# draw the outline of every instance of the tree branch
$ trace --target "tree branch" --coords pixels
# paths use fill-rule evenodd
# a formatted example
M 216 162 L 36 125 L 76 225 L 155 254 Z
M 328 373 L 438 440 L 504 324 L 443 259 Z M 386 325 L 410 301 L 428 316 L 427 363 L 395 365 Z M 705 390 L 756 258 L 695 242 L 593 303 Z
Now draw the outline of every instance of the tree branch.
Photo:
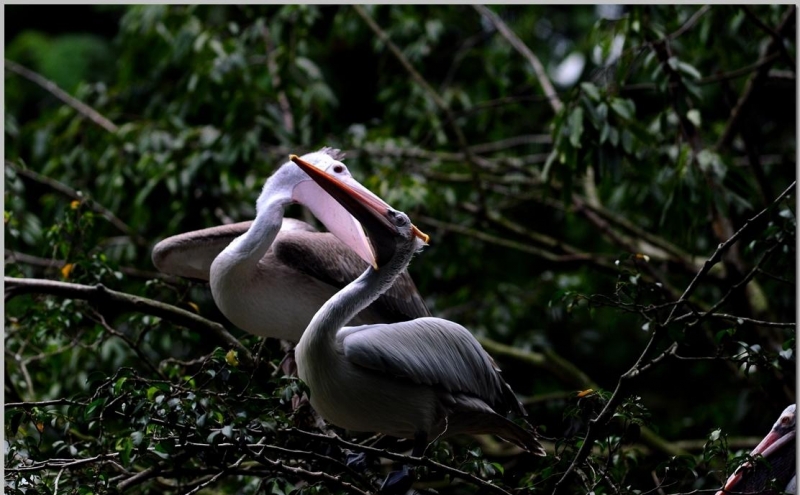
M 757 87 L 765 80 L 771 65 L 770 63 L 762 63 L 759 68 L 747 81 L 740 97 L 733 109 L 731 111 L 730 116 L 722 133 L 715 146 L 717 150 L 722 148 L 728 146 L 733 137 L 739 121 L 742 116 L 744 107 L 748 104 Z M 796 6 L 792 5 L 788 9 L 776 30 L 777 33 L 782 36 L 788 29 L 794 25 L 791 21 L 795 18 Z M 777 48 L 777 40 L 782 39 L 773 37 L 760 58 L 759 63 L 771 55 Z
M 498 31 L 531 65 L 538 80 L 554 112 L 558 113 L 562 110 L 563 105 L 549 79 L 543 66 L 537 57 L 508 26 L 497 14 L 485 6 L 481 5 L 473 5 L 474 8 L 495 27 Z
M 426 457 L 413 457 L 395 453 L 385 450 L 349 442 L 337 436 L 329 436 L 306 431 L 295 428 L 281 431 L 296 434 L 328 443 L 339 445 L 355 451 L 362 452 L 393 460 L 402 462 L 408 464 L 428 467 L 450 475 L 451 477 L 459 479 L 503 495 L 512 495 L 500 487 L 470 474 L 452 467 L 437 462 Z
M 633 366 L 619 378 L 616 388 L 601 412 L 594 418 L 589 421 L 587 431 L 577 454 L 554 487 L 553 495 L 557 494 L 571 477 L 578 465 L 582 464 L 591 452 L 595 442 L 599 437 L 601 431 L 612 417 L 616 409 L 628 392 L 634 380 L 642 376 L 642 372 L 645 368 L 644 360 L 651 350 L 661 339 L 663 327 L 656 326 L 645 348 Z
M 4 254 L 6 259 L 6 263 L 17 263 L 50 269 L 61 269 L 67 262 L 64 260 L 54 259 L 39 257 L 16 251 L 5 249 Z M 133 267 L 118 267 L 119 271 L 126 275 L 132 277 L 148 279 L 160 279 L 172 283 L 176 283 L 184 279 L 174 276 L 154 271 L 141 270 Z
M 115 227 L 129 237 L 141 245 L 146 244 L 146 241 L 121 220 L 112 212 L 94 200 L 86 196 L 67 185 L 54 179 L 49 178 L 29 169 L 24 168 L 9 160 L 5 160 L 5 165 L 13 170 L 20 175 L 36 182 L 47 186 L 71 199 L 86 203 L 92 211 L 100 215 L 106 219 Z
M 796 73 L 796 63 L 795 61 L 785 47 L 782 34 L 773 30 L 759 19 L 752 10 L 751 8 L 746 5 L 742 5 L 741 7 L 749 19 L 761 29 L 771 36 L 776 46 L 779 50 L 781 56 L 783 56 L 791 71 Z
M 573 263 L 579 265 L 585 264 L 597 267 L 609 273 L 618 273 L 614 267 L 600 256 L 588 253 L 565 254 L 561 255 L 523 243 L 491 235 L 465 226 L 444 222 L 425 216 L 418 216 L 419 221 L 432 227 L 472 237 L 481 241 L 513 249 L 538 256 L 554 263 Z
M 157 301 L 109 289 L 101 284 L 91 286 L 40 279 L 35 279 L 4 277 L 6 293 L 5 298 L 6 302 L 12 298 L 23 294 L 38 293 L 84 300 L 95 303 L 114 303 L 126 310 L 148 314 L 162 318 L 182 326 L 205 333 L 210 333 L 230 347 L 238 351 L 238 360 L 246 367 L 251 368 L 254 364 L 253 357 L 249 350 L 245 347 L 220 324 L 179 308 Z
M 709 312 L 703 315 L 705 317 L 737 322 L 738 323 L 749 323 L 757 326 L 779 328 L 796 328 L 797 324 L 794 322 L 774 322 L 759 320 L 730 314 Z M 674 319 L 675 322 L 697 317 L 698 315 L 694 313 L 688 313 Z
M 777 204 L 791 192 L 796 187 L 796 181 L 793 181 L 773 202 L 754 216 L 747 220 L 741 228 L 737 231 L 727 240 L 719 245 L 713 254 L 703 265 L 701 269 L 689 284 L 684 292 L 673 307 L 667 319 L 663 324 L 665 326 L 672 322 L 672 318 L 676 310 L 681 303 L 684 303 L 697 287 L 700 279 L 704 277 L 712 267 L 720 261 L 724 252 L 736 242 L 769 212 L 773 206 Z
M 478 195 L 482 209 L 486 211 L 485 191 L 477 167 L 476 157 L 472 151 L 464 134 L 447 103 L 412 65 L 395 44 L 391 40 L 388 35 L 372 18 L 361 5 L 352 5 L 353 8 L 388 48 L 414 80 L 430 97 L 434 103 L 444 115 L 447 121 L 456 137 L 458 144 L 466 159 L 473 177 L 474 186 Z
M 118 126 L 95 110 L 89 106 L 73 97 L 54 83 L 37 73 L 19 64 L 8 59 L 5 59 L 5 68 L 21 76 L 38 85 L 75 110 L 82 115 L 109 132 L 114 133 L 118 132 Z

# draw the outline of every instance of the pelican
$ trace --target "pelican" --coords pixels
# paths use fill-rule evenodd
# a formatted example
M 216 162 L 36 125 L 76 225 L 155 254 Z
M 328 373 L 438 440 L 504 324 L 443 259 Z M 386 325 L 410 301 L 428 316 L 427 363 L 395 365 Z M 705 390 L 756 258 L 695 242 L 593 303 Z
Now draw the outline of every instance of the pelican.
M 318 309 L 339 289 L 359 275 L 372 257 L 369 245 L 360 226 L 343 207 L 326 193 L 292 162 L 286 162 L 267 180 L 257 201 L 257 214 L 254 221 L 225 225 L 177 235 L 161 241 L 152 249 L 153 264 L 162 272 L 210 282 L 213 299 L 225 317 L 238 327 L 254 335 L 281 339 L 296 343 Z M 430 314 L 408 273 L 404 272 L 393 287 L 379 301 L 353 316 L 352 324 L 397 322 Z M 317 152 L 304 155 L 305 160 L 334 175 L 354 188 L 372 194 L 355 180 L 342 162 L 339 150 L 324 148 Z M 305 205 L 332 233 L 320 233 L 302 221 L 282 217 L 285 207 L 294 202 Z
M 414 440 L 412 455 L 422 456 L 430 440 L 462 433 L 493 433 L 537 455 L 545 454 L 534 434 L 504 417 L 509 412 L 525 415 L 525 410 L 505 381 L 491 358 L 467 329 L 456 323 L 439 318 L 425 317 L 399 323 L 344 326 L 356 314 L 388 289 L 418 251 L 427 244 L 428 236 L 415 227 L 404 213 L 395 210 L 371 193 L 366 194 L 296 156 L 292 160 L 355 216 L 368 232 L 375 256 L 373 265 L 324 304 L 314 316 L 295 349 L 298 376 L 309 386 L 311 406 L 328 422 L 348 430 L 376 432 Z M 382 488 L 408 486 L 413 478 L 406 466 L 401 472 L 390 473 Z
M 728 479 L 723 487 L 716 495 L 722 495 L 732 493 L 772 493 L 767 490 L 769 480 L 775 480 L 776 487 L 784 487 L 783 493 L 796 493 L 796 421 L 795 417 L 796 405 L 792 404 L 785 409 L 773 426 L 771 430 L 751 452 L 750 457 L 762 456 L 769 463 L 771 467 L 764 466 L 759 463 L 746 462 L 740 465 Z

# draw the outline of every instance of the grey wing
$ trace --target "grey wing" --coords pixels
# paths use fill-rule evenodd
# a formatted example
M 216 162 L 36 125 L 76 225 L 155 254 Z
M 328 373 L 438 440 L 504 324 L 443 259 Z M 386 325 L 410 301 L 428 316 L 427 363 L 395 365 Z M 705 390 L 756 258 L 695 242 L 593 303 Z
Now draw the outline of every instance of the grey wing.
M 237 237 L 245 233 L 250 227 L 253 221 L 246 221 L 237 223 L 212 227 L 172 236 L 161 241 L 154 246 L 151 257 L 154 265 L 161 273 L 205 281 L 209 280 L 210 267 L 214 259 Z M 280 232 L 299 231 L 314 232 L 313 228 L 305 222 L 288 218 L 283 221 Z
M 461 393 L 480 398 L 496 410 L 504 413 L 510 410 L 521 411 L 521 405 L 499 374 L 491 358 L 467 329 L 456 323 L 438 318 L 422 318 L 411 321 L 389 324 L 366 325 L 357 327 L 344 327 L 336 336 L 343 348 L 346 359 L 356 365 L 422 384 L 442 388 L 451 393 Z
M 362 274 L 369 265 L 331 233 L 323 233 L 288 232 L 278 238 L 273 245 L 275 256 L 284 264 L 337 288 L 342 288 Z M 404 321 L 431 315 L 408 272 L 404 271 L 390 288 L 371 305 L 370 309 L 379 313 L 382 320 L 388 323 Z

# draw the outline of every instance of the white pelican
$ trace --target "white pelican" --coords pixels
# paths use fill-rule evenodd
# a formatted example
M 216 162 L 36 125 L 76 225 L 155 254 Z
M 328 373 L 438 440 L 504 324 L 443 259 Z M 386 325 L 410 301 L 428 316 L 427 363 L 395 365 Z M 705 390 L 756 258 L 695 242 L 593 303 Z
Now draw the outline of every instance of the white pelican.
M 356 431 L 380 432 L 391 436 L 414 439 L 413 456 L 421 456 L 431 440 L 461 433 L 493 433 L 537 455 L 544 455 L 544 450 L 532 432 L 521 427 L 505 417 L 510 411 L 525 416 L 525 410 L 505 381 L 491 358 L 467 329 L 456 323 L 438 318 L 426 317 L 400 323 L 344 326 L 356 314 L 389 288 L 414 256 L 427 242 L 428 236 L 418 230 L 404 213 L 395 210 L 372 194 L 353 187 L 293 155 L 293 160 L 358 219 L 367 231 L 374 250 L 376 264 L 321 306 L 295 348 L 298 376 L 309 386 L 311 406 L 325 419 L 337 426 Z M 407 468 L 389 475 L 383 486 L 406 488 L 412 478 Z
M 716 495 L 721 495 L 733 493 L 782 493 L 768 490 L 768 482 L 774 479 L 776 487 L 783 488 L 783 493 L 796 493 L 796 404 L 791 404 L 782 413 L 770 431 L 750 453 L 751 457 L 761 456 L 769 463 L 769 467 L 757 463 L 747 462 L 740 465 L 728 479 L 723 487 Z
M 368 266 L 366 260 L 371 259 L 370 247 L 359 224 L 335 201 L 293 163 L 287 161 L 267 180 L 257 201 L 257 214 L 254 221 L 225 225 L 177 235 L 161 241 L 152 249 L 153 264 L 164 273 L 210 281 L 212 295 L 221 312 L 236 326 L 254 335 L 283 339 L 296 343 L 319 307 L 341 288 L 354 279 Z M 353 317 L 353 324 L 395 322 L 430 315 L 410 276 L 405 271 L 390 291 L 378 301 Z M 303 158 L 357 189 L 367 191 L 350 174 L 338 150 L 324 148 L 318 152 L 307 154 Z M 304 204 L 333 233 L 320 233 L 302 221 L 283 218 L 284 208 L 294 202 Z

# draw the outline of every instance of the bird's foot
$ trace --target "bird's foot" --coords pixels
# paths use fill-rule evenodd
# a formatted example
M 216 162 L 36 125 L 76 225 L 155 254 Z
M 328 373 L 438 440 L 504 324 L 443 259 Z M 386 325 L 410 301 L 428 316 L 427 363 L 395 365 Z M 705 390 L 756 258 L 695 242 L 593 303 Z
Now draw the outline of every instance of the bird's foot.
M 345 462 L 346 466 L 353 469 L 358 472 L 362 472 L 366 470 L 368 466 L 366 453 L 362 452 L 361 453 L 347 452 L 345 456 Z
M 410 489 L 415 479 L 415 473 L 407 466 L 403 466 L 401 470 L 397 471 L 393 471 L 389 473 L 380 488 L 380 492 L 391 494 L 404 494 Z

